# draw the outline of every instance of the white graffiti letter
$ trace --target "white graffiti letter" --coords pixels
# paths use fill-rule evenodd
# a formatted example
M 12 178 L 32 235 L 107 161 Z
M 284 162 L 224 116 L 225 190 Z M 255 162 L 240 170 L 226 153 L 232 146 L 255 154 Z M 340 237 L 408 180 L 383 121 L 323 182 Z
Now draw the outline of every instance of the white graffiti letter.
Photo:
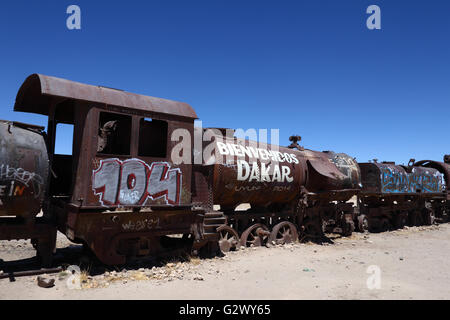
M 154 200 L 158 198 L 165 197 L 166 201 L 171 204 L 180 204 L 180 195 L 181 181 L 182 177 L 180 169 L 173 169 L 169 170 L 169 164 L 160 162 L 162 163 L 153 163 L 151 167 L 151 171 L 149 179 L 147 191 L 150 196 Z
M 100 194 L 101 196 L 100 202 L 108 204 L 115 204 L 119 187 L 119 178 L 121 165 L 120 160 L 116 159 L 108 159 L 106 160 L 101 160 L 99 168 L 94 172 L 93 177 L 93 187 L 95 194 Z
M 140 201 L 146 190 L 146 172 L 144 163 L 136 159 L 131 159 L 123 162 L 122 167 L 122 172 L 120 185 L 119 202 L 121 204 L 127 205 L 132 205 L 136 204 Z
M 238 167 L 238 171 L 237 180 L 239 181 L 243 181 L 247 180 L 250 175 L 250 168 L 249 164 L 245 161 L 241 160 L 238 160 L 237 163 Z M 245 166 L 245 175 L 243 174 L 244 168 Z

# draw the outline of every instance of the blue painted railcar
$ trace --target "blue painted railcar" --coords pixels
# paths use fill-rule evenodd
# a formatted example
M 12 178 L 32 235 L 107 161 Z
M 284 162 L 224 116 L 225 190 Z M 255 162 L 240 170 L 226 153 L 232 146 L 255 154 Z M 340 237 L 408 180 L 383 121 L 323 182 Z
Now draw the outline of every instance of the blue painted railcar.
M 434 168 L 395 165 L 394 163 L 360 163 L 363 187 L 362 194 L 406 194 L 429 193 L 435 193 L 440 194 L 445 191 L 445 182 L 444 175 L 438 170 Z
M 446 201 L 447 195 L 448 173 L 435 166 L 426 166 L 420 162 L 416 164 L 411 160 L 409 166 L 397 165 L 393 162 L 371 163 L 360 163 L 362 188 L 358 198 L 360 213 L 358 220 L 359 229 L 368 229 L 372 231 L 386 231 L 393 228 L 401 228 L 406 225 L 415 226 L 424 224 L 429 225 L 435 222 L 442 222 L 447 221 L 447 208 Z

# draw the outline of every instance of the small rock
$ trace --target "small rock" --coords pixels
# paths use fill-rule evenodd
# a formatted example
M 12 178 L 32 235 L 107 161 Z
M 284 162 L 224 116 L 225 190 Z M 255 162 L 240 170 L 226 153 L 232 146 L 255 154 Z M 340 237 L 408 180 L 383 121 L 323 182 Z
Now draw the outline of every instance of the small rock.
M 193 280 L 200 281 L 204 281 L 204 278 L 200 275 L 196 275 L 193 279 Z
M 44 277 L 38 276 L 37 281 L 38 286 L 44 288 L 50 288 L 54 286 L 55 279 L 48 279 Z
M 405 259 L 402 257 L 400 257 L 399 260 L 403 261 Z

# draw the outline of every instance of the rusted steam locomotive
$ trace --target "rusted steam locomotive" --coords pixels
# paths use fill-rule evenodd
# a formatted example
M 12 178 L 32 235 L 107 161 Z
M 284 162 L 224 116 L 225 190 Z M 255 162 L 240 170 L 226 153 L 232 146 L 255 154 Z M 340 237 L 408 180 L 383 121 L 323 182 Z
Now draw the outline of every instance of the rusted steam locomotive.
M 292 144 L 287 148 L 222 136 L 223 129 L 208 129 L 210 141 L 204 141 L 200 153 L 207 149 L 211 151 L 200 164 L 195 164 L 194 141 L 188 140 L 189 148 L 179 150 L 173 138 L 180 129 L 193 137 L 195 133 L 194 122 L 198 115 L 185 103 L 138 95 L 110 88 L 87 85 L 57 78 L 34 74 L 27 78 L 17 94 L 14 110 L 48 115 L 47 133 L 42 127 L 9 121 L 0 121 L 0 240 L 31 239 L 43 264 L 50 265 L 54 250 L 57 230 L 66 235 L 72 242 L 85 244 L 104 264 L 119 265 L 134 257 L 154 255 L 183 246 L 195 252 L 237 249 L 241 245 L 280 244 L 297 240 L 301 235 L 319 239 L 326 232 L 337 232 L 349 236 L 355 229 L 376 231 L 402 226 L 446 221 L 450 207 L 450 195 L 447 187 L 450 182 L 450 157 L 446 155 L 445 162 L 426 161 L 412 162 L 407 166 L 397 166 L 391 163 L 359 163 L 346 154 L 307 150 L 298 145 L 299 137 L 291 137 Z M 55 155 L 56 128 L 59 123 L 74 125 L 72 155 Z M 187 161 L 172 162 L 174 152 Z M 239 210 L 242 203 L 250 204 L 247 210 Z

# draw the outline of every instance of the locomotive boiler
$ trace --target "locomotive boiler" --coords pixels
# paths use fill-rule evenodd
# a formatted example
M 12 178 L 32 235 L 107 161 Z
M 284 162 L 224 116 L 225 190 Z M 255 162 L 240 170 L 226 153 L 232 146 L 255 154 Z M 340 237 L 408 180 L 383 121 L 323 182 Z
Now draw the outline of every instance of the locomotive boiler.
M 0 216 L 15 216 L 20 217 L 26 220 L 31 220 L 40 212 L 46 190 L 45 190 L 49 169 L 48 158 L 43 133 L 44 128 L 40 127 L 16 122 L 0 121 Z

